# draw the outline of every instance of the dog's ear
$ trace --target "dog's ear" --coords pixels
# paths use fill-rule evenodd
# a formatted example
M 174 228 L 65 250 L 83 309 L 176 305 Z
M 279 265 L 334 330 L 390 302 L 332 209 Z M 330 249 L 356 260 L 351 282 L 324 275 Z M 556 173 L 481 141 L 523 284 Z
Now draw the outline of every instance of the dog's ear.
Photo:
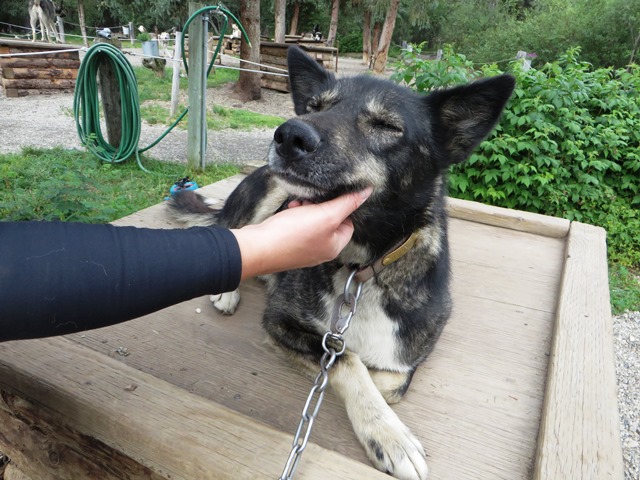
M 445 148 L 447 155 L 447 165 L 464 161 L 471 153 L 476 146 L 490 133 L 499 119 L 506 103 L 510 97 L 515 86 L 515 79 L 509 75 L 502 75 L 473 82 L 467 85 L 433 92 L 425 100 L 429 106 L 434 138 Z
M 289 83 L 296 114 L 300 115 L 306 112 L 307 102 L 312 96 L 320 91 L 325 89 L 335 81 L 333 74 L 325 69 L 315 60 L 308 55 L 300 48 L 296 46 L 289 46 L 287 58 L 289 77 Z

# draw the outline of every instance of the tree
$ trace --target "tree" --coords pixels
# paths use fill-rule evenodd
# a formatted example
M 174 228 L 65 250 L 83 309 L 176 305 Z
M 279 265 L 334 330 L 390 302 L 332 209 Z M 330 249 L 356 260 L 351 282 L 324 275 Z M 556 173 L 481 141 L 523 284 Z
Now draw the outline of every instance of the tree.
M 240 20 L 252 45 L 250 47 L 243 37 L 241 44 L 241 57 L 240 68 L 254 69 L 254 65 L 248 64 L 241 61 L 245 60 L 256 63 L 260 63 L 260 4 L 259 0 L 241 0 L 240 15 Z M 239 79 L 236 87 L 236 91 L 244 101 L 261 99 L 261 75 L 251 72 L 240 70 Z
M 275 42 L 281 43 L 285 43 L 286 21 L 286 0 L 275 0 L 274 4 L 275 30 L 274 36 Z
M 336 36 L 338 24 L 339 11 L 340 5 L 340 0 L 332 0 L 332 5 L 330 26 L 329 31 L 327 36 L 326 45 L 333 47 L 335 43 Z
M 300 16 L 300 0 L 294 0 L 293 5 L 293 12 L 291 18 L 291 23 L 290 28 L 289 35 L 294 36 L 292 35 L 297 35 L 298 24 Z
M 372 14 L 370 10 L 365 7 L 363 18 L 363 63 L 367 65 L 369 64 L 371 55 L 371 20 Z
M 391 0 L 390 6 L 385 19 L 377 49 L 374 53 L 372 69 L 375 73 L 379 74 L 383 73 L 387 63 L 389 47 L 390 47 L 397 16 L 400 0 Z

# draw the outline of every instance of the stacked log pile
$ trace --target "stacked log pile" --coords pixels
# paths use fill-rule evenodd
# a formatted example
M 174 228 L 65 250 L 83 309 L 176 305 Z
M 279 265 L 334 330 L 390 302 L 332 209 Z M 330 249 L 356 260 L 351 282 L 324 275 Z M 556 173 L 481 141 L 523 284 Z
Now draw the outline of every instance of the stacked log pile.
M 16 56 L 0 56 L 0 85 L 7 97 L 14 97 L 43 94 L 66 93 L 73 92 L 80 64 L 79 51 L 57 53 L 58 50 L 68 50 L 74 46 L 8 39 L 0 39 L 0 55 L 15 54 Z M 30 53 L 30 55 L 19 56 L 19 54 Z
M 279 68 L 278 70 L 261 67 L 261 70 L 279 73 L 286 73 L 287 67 L 287 51 L 289 47 L 293 42 L 282 43 L 268 42 L 263 41 L 260 45 L 260 63 L 266 65 Z M 316 43 L 295 42 L 302 48 L 321 65 L 328 70 L 335 70 L 337 66 L 337 60 L 338 52 L 337 48 L 331 47 L 321 46 Z M 288 81 L 288 77 L 272 75 L 262 75 L 261 84 L 262 88 L 267 88 L 283 92 L 289 92 Z

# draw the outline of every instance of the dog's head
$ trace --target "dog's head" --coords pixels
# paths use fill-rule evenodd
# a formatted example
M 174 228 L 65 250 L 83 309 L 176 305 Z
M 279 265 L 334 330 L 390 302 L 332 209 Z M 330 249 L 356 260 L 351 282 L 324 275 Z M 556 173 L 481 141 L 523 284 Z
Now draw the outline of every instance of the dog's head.
M 289 47 L 288 58 L 290 87 L 297 117 L 289 120 L 276 130 L 269 154 L 270 167 L 282 185 L 292 196 L 304 199 L 321 200 L 372 186 L 374 190 L 372 196 L 354 216 L 356 226 L 355 241 L 359 236 L 359 226 L 382 216 L 371 209 L 383 209 L 386 224 L 377 227 L 394 230 L 402 237 L 429 222 L 425 215 L 435 200 L 441 203 L 445 190 L 444 174 L 451 164 L 462 162 L 492 130 L 514 88 L 514 78 L 505 75 L 479 81 L 456 88 L 436 91 L 426 96 L 422 96 L 386 80 L 367 75 L 338 79 L 297 47 Z

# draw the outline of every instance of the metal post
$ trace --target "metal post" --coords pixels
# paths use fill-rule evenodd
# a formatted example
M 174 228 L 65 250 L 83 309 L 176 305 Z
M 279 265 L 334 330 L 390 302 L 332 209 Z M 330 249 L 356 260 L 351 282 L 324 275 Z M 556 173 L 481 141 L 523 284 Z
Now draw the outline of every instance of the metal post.
M 188 34 L 188 100 L 189 104 L 188 123 L 187 162 L 190 168 L 196 170 L 201 168 L 202 159 L 205 155 L 203 145 L 206 146 L 206 136 L 202 134 L 206 132 L 206 121 L 203 127 L 203 119 L 206 120 L 206 112 L 201 112 L 206 105 L 203 101 L 203 90 L 207 87 L 202 85 L 203 78 L 206 78 L 206 64 L 202 62 L 204 53 L 200 51 L 206 43 L 206 36 L 203 32 L 203 23 L 196 20 L 191 23 L 187 32 L 182 31 L 183 35 Z M 189 14 L 192 15 L 197 11 L 204 7 L 203 3 L 189 2 Z
M 203 171 L 205 169 L 206 157 L 207 129 L 207 117 L 206 119 L 207 109 L 206 97 L 207 89 L 208 51 L 208 30 L 209 16 L 206 12 L 202 14 L 203 27 L 202 44 L 202 71 L 201 90 L 202 88 L 201 131 L 200 166 Z
M 174 47 L 172 84 L 170 114 L 172 118 L 177 112 L 177 108 L 179 100 L 179 93 L 181 65 L 181 43 L 182 32 L 176 31 L 175 36 L 175 45 Z

